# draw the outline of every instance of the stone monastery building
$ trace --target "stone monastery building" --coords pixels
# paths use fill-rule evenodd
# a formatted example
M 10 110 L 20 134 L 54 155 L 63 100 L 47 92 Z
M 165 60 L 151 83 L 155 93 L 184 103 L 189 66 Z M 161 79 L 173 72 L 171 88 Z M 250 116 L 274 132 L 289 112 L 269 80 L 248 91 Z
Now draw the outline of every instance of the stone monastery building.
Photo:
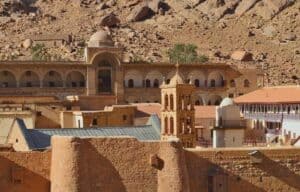
M 107 105 L 133 103 L 150 102 L 161 102 L 160 86 L 164 81 L 167 85 L 175 73 L 175 65 L 168 63 L 129 63 L 123 62 L 123 49 L 115 45 L 107 31 L 100 31 L 92 35 L 85 50 L 85 61 L 0 61 L 0 94 L 2 103 L 16 103 L 10 96 L 24 96 L 41 97 L 40 102 L 44 99 L 40 96 L 55 96 L 58 100 L 63 101 L 68 100 L 66 96 L 76 96 L 77 105 L 83 110 L 89 110 L 100 109 Z M 245 94 L 256 89 L 258 82 L 257 70 L 240 70 L 232 67 L 226 64 L 216 63 L 205 63 L 203 64 L 185 64 L 179 65 L 179 74 L 185 82 L 190 82 L 196 86 L 195 105 L 217 105 L 225 97 L 233 97 Z

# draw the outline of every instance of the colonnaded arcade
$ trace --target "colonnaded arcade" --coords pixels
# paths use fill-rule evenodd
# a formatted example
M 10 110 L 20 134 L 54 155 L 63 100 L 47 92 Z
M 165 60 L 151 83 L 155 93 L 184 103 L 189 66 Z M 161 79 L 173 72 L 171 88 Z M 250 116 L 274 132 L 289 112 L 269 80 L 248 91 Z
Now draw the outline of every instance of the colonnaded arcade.
M 160 86 L 164 81 L 167 85 L 175 73 L 175 65 L 168 63 L 129 63 L 123 62 L 123 49 L 115 45 L 107 31 L 100 31 L 92 35 L 85 50 L 85 61 L 0 61 L 0 96 L 55 96 L 60 100 L 65 100 L 66 96 L 78 96 L 81 101 L 81 109 L 89 109 L 100 108 L 106 105 L 129 103 L 152 102 L 161 102 Z M 246 69 L 238 69 L 226 64 L 208 62 L 200 64 L 185 64 L 179 65 L 179 74 L 185 82 L 193 83 L 196 87 L 195 96 L 195 105 L 217 105 L 225 97 L 234 97 L 247 93 L 256 89 L 258 84 L 259 79 L 256 70 Z

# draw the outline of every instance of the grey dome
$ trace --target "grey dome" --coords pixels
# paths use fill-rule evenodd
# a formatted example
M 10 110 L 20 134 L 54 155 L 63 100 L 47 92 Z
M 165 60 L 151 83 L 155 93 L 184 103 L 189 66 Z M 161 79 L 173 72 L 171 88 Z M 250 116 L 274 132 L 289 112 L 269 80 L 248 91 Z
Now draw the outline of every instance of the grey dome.
M 232 99 L 228 97 L 227 97 L 225 98 L 224 98 L 219 106 L 222 107 L 233 105 L 234 105 L 234 103 Z

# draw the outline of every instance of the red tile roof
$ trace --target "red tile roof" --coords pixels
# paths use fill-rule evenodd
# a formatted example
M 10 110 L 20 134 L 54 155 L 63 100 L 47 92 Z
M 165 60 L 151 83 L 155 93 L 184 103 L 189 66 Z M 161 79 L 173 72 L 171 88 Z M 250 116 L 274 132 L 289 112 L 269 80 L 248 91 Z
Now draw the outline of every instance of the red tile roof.
M 280 87 L 266 87 L 249 93 L 234 99 L 234 102 L 238 104 L 248 103 L 269 104 L 291 103 L 300 103 L 300 86 L 282 86 Z

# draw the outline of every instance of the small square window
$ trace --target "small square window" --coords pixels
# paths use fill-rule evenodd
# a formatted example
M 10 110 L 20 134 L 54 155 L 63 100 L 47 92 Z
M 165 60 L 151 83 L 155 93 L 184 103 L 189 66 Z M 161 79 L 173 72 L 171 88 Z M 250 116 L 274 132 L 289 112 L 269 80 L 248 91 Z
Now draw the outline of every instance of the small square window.
M 77 86 L 76 82 L 72 82 L 72 87 L 77 87 Z
M 55 87 L 55 83 L 51 81 L 50 83 L 49 81 L 49 87 Z

